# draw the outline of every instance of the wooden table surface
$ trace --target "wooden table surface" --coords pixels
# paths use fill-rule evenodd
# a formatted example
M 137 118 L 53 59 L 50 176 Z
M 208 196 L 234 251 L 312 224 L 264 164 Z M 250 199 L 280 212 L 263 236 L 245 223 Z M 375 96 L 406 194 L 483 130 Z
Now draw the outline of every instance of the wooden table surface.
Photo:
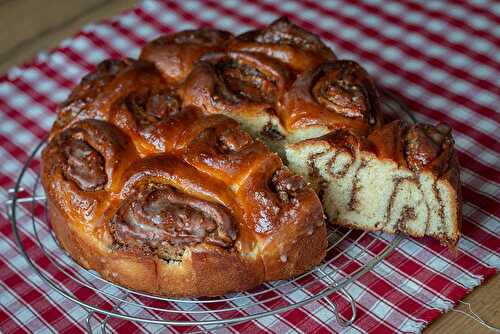
M 43 0 L 0 0 L 0 63 L 0 73 L 4 72 L 11 67 L 21 63 L 40 51 L 46 50 L 56 46 L 62 39 L 70 36 L 80 30 L 83 25 L 117 14 L 135 5 L 137 1 L 127 0 Z M 478 314 L 488 323 L 495 326 L 500 326 L 500 275 L 497 275 L 481 286 L 473 290 L 464 301 L 471 304 L 474 311 Z M 471 319 L 457 312 L 448 312 L 425 329 L 425 334 L 442 333 L 472 333 L 479 334 L 492 332 Z M 459 305 L 457 309 L 466 311 L 465 305 Z

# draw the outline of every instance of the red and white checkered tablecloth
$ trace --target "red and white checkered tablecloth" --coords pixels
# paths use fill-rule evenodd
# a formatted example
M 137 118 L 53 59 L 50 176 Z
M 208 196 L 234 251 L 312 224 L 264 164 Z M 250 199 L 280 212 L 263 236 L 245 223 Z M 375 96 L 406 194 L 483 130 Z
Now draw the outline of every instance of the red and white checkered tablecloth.
M 144 1 L 136 8 L 104 22 L 90 25 L 52 51 L 40 54 L 34 59 L 0 77 L 0 200 L 5 200 L 28 155 L 52 124 L 57 103 L 63 100 L 84 74 L 105 58 L 129 56 L 137 57 L 140 46 L 157 35 L 194 27 L 210 26 L 238 33 L 267 24 L 279 16 L 286 15 L 296 23 L 320 35 L 340 57 L 357 60 L 383 85 L 406 100 L 420 121 L 432 122 L 445 121 L 453 127 L 462 170 L 464 206 L 463 235 L 455 254 L 431 239 L 406 240 L 388 257 L 347 289 L 357 302 L 359 313 L 354 325 L 345 329 L 338 326 L 332 313 L 321 303 L 313 303 L 298 310 L 236 326 L 221 332 L 268 332 L 275 333 L 344 331 L 349 333 L 382 332 L 418 332 L 500 268 L 500 56 L 500 3 L 493 1 L 458 1 L 338 0 L 325 2 L 264 0 L 228 1 L 203 0 L 199 1 Z M 0 220 L 0 332 L 83 332 L 85 314 L 81 308 L 48 287 L 30 268 L 17 250 L 9 220 L 3 211 Z M 113 331 L 126 333 L 143 327 L 122 321 Z

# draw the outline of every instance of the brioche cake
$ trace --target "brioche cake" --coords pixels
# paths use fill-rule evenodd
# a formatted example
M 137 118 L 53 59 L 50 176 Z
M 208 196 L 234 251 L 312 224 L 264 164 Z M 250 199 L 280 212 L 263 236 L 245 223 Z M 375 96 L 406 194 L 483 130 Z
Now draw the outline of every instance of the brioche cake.
M 415 237 L 430 236 L 451 247 L 455 246 L 460 236 L 461 206 L 459 168 L 450 127 L 446 125 L 410 124 L 398 120 L 388 123 L 383 115 L 377 85 L 362 66 L 351 60 L 338 59 L 331 49 L 315 35 L 295 25 L 284 17 L 266 27 L 234 36 L 229 32 L 212 29 L 187 30 L 159 37 L 144 46 L 138 60 L 128 58 L 103 61 L 75 87 L 65 102 L 61 104 L 42 156 L 42 183 L 46 193 L 51 223 L 62 246 L 84 267 L 94 269 L 107 279 L 133 289 L 169 296 L 212 296 L 249 289 L 269 280 L 286 279 L 303 273 L 321 262 L 327 249 L 325 214 L 331 224 L 369 231 L 402 232 Z
M 223 114 L 235 119 L 253 136 L 260 139 L 281 156 L 293 171 L 305 177 L 318 191 L 330 222 L 369 231 L 381 230 L 393 233 L 400 231 L 416 237 L 429 235 L 452 247 L 457 243 L 459 236 L 461 201 L 460 192 L 459 169 L 450 129 L 443 125 L 435 127 L 428 125 L 384 124 L 379 93 L 375 82 L 361 66 L 353 61 L 340 59 L 315 35 L 295 25 L 285 18 L 280 18 L 264 29 L 251 31 L 230 39 L 225 48 L 202 55 L 182 85 L 183 105 L 196 105 L 208 114 Z M 345 145 L 344 141 L 352 141 L 353 148 L 348 150 Z M 423 161 L 419 168 L 411 161 Z

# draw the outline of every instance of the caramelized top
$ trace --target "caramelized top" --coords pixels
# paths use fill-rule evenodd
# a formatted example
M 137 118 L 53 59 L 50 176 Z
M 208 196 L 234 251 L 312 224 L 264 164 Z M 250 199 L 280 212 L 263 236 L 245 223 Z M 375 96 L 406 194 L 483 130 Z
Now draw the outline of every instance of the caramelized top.
M 107 178 L 104 165 L 104 157 L 86 142 L 83 139 L 71 138 L 63 143 L 63 149 L 64 155 L 68 162 L 63 167 L 63 173 L 65 177 L 77 183 L 80 188 L 85 191 L 93 191 L 102 190 L 107 182 Z
M 318 36 L 293 24 L 286 17 L 282 17 L 271 23 L 267 28 L 266 28 L 256 33 L 254 37 L 255 41 L 261 43 L 284 44 L 295 46 L 301 49 L 320 53 L 330 51 Z M 240 38 L 245 40 L 245 35 Z
M 353 62 L 347 61 L 338 61 L 326 70 L 323 76 L 319 77 L 312 87 L 312 92 L 317 101 L 327 109 L 350 118 L 369 118 L 369 122 L 374 123 L 375 121 L 373 117 L 370 118 L 372 108 L 369 93 L 366 91 L 371 88 L 363 86 L 363 81 L 366 75 L 360 67 Z
M 136 121 L 140 127 L 148 127 L 160 121 L 164 118 L 180 111 L 181 105 L 180 97 L 177 94 L 175 90 L 167 86 L 165 87 L 138 88 L 140 89 L 132 92 L 117 102 L 120 103 L 132 113 Z
M 213 79 L 218 82 L 216 92 L 220 94 L 222 98 L 231 103 L 235 104 L 247 101 L 262 104 L 274 105 L 278 102 L 286 89 L 290 85 L 293 75 L 286 67 L 272 59 L 264 55 L 255 54 L 244 52 L 231 52 L 227 53 L 206 54 L 201 60 L 211 64 L 216 78 Z M 196 76 L 192 76 L 191 80 L 197 80 Z M 189 82 L 185 85 L 189 87 Z
M 179 83 L 183 81 L 191 71 L 193 66 L 203 54 L 210 52 L 223 51 L 226 42 L 233 36 L 230 33 L 223 31 L 212 29 L 201 29 L 197 30 L 187 30 L 172 34 L 159 37 L 146 45 L 141 52 L 140 59 L 152 62 L 159 68 L 162 74 L 168 82 L 175 83 Z
M 431 164 L 449 147 L 451 139 L 451 128 L 446 124 L 441 123 L 436 126 L 435 127 L 427 124 L 418 124 L 411 127 L 407 130 L 405 138 L 405 149 L 404 154 L 409 167 L 414 171 L 419 171 Z
M 69 124 L 75 117 L 81 113 L 87 113 L 91 114 L 96 106 L 98 98 L 105 90 L 105 89 L 116 77 L 120 73 L 134 62 L 130 59 L 125 59 L 119 60 L 109 59 L 103 61 L 97 65 L 96 69 L 92 72 L 83 77 L 79 85 L 74 88 L 70 94 L 67 100 L 62 103 L 59 107 L 58 117 L 53 127 L 53 132 L 60 130 Z
M 114 125 L 100 120 L 88 119 L 76 122 L 63 131 L 55 133 L 42 153 L 42 180 L 46 194 L 70 220 L 99 225 L 101 220 L 106 218 L 106 211 L 110 204 L 110 197 L 119 192 L 122 186 L 122 176 L 124 171 L 130 163 L 137 159 L 138 155 L 130 138 Z
M 279 198 L 282 202 L 287 203 L 292 201 L 296 201 L 298 193 L 306 188 L 306 183 L 303 178 L 297 175 L 292 175 L 285 169 L 280 169 L 274 173 L 271 179 L 271 185 L 273 190 L 277 193 Z
M 187 30 L 176 33 L 172 35 L 168 36 L 161 37 L 153 41 L 152 43 L 160 46 L 164 46 L 170 42 L 181 45 L 181 44 L 185 44 L 200 45 L 210 47 L 219 47 L 227 40 L 233 36 L 228 32 L 214 29 L 204 28 L 203 29 L 191 30 Z
M 235 96 L 241 99 L 246 99 L 257 102 L 263 102 L 272 103 L 276 101 L 277 89 L 275 82 L 273 80 L 269 80 L 262 72 L 255 68 L 241 62 L 242 61 L 228 59 L 228 60 L 219 62 L 215 66 L 216 71 L 223 80 L 225 85 L 233 94 L 226 97 L 231 98 Z
M 302 72 L 315 66 L 322 62 L 334 60 L 336 55 L 324 44 L 318 36 L 293 24 L 286 17 L 282 17 L 273 22 L 265 29 L 250 31 L 240 35 L 230 42 L 228 48 L 232 50 L 256 52 L 262 53 L 279 60 L 287 64 L 294 70 L 298 72 Z
M 63 108 L 91 102 L 96 98 L 98 94 L 102 92 L 105 86 L 111 82 L 117 75 L 133 63 L 133 60 L 129 59 L 123 59 L 119 60 L 113 59 L 109 59 L 103 61 L 96 66 L 96 69 L 83 77 L 80 83 L 71 93 L 67 100 L 62 104 Z
M 372 80 L 364 70 L 356 63 L 352 61 L 340 60 L 332 63 L 324 63 L 300 75 L 285 96 L 283 106 L 279 110 L 279 114 L 286 127 L 290 130 L 313 126 L 323 126 L 331 130 L 341 128 L 348 128 L 360 135 L 366 135 L 372 130 L 378 128 L 381 123 L 381 117 L 378 92 Z

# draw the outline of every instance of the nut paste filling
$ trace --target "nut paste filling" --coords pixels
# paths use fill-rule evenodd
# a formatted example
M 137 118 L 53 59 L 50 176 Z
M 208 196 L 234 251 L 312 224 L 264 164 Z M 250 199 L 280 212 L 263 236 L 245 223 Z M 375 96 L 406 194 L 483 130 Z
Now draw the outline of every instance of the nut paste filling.
M 231 248 L 237 237 L 237 230 L 229 212 L 220 205 L 196 198 L 181 192 L 170 186 L 153 184 L 138 190 L 124 202 L 112 220 L 110 225 L 113 236 L 117 244 L 126 248 L 139 249 L 148 254 L 153 253 L 163 256 L 175 249 L 179 250 L 185 247 L 203 243 L 224 248 Z
M 127 108 L 132 114 L 140 127 L 145 128 L 158 122 L 168 116 L 172 116 L 178 113 L 181 108 L 181 100 L 174 90 L 167 87 L 156 87 L 152 88 L 148 88 L 136 91 L 131 93 L 118 102 Z
M 102 190 L 107 182 L 107 176 L 105 170 L 105 160 L 103 156 L 88 143 L 81 139 L 75 138 L 71 138 L 63 143 L 62 149 L 66 162 L 63 166 L 62 171 L 65 178 L 74 182 L 78 185 L 79 188 L 85 191 L 97 191 Z
M 349 61 L 339 61 L 329 66 L 324 66 L 319 75 L 318 79 L 312 88 L 312 93 L 317 102 L 329 110 L 350 118 L 372 119 L 373 109 L 368 91 L 369 87 L 365 87 L 366 75 L 362 69 L 356 63 Z M 374 118 L 370 124 L 375 123 Z

